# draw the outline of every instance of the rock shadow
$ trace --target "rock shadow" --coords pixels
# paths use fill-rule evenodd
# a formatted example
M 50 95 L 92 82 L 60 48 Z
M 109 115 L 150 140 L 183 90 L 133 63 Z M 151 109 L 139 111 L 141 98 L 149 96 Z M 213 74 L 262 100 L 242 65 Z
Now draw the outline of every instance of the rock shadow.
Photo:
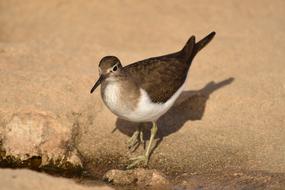
M 231 84 L 235 79 L 231 77 L 222 81 L 216 83 L 216 82 L 212 81 L 205 85 L 202 89 L 194 91 L 184 91 L 180 96 L 172 108 L 158 120 L 158 133 L 157 138 L 164 139 L 162 138 L 176 132 L 189 120 L 193 121 L 197 120 L 201 120 L 204 114 L 206 106 L 207 101 L 212 93 L 219 89 L 223 87 Z M 119 118 L 118 117 L 116 123 L 116 127 L 114 130 L 118 130 L 127 136 L 131 136 L 137 128 L 142 124 L 127 121 Z M 150 135 L 150 130 L 144 130 L 144 139 L 149 139 Z M 150 129 L 152 123 L 146 123 L 144 128 Z

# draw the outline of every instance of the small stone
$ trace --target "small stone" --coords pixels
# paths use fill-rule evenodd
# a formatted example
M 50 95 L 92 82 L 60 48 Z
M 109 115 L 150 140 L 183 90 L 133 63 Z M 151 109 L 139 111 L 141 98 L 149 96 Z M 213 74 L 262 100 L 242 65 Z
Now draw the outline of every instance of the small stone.
M 125 171 L 121 170 L 109 170 L 108 173 L 107 171 L 103 177 L 103 180 L 116 185 L 129 185 L 133 183 L 135 183 L 136 179 L 134 174 L 133 171 L 128 171 L 130 170 Z
M 152 177 L 150 183 L 151 186 L 164 185 L 169 185 L 169 182 L 163 174 L 155 170 L 153 170 Z
M 125 170 L 109 170 L 103 177 L 104 180 L 112 183 L 115 185 L 126 185 L 135 184 L 141 186 L 165 186 L 170 184 L 165 175 L 161 173 L 156 170 L 150 170 L 139 168 L 137 169 L 123 171 Z

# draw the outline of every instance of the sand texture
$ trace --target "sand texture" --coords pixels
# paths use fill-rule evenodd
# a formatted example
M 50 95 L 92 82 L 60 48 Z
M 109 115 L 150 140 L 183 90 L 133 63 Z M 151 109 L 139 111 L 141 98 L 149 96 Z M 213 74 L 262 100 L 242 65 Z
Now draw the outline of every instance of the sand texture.
M 65 161 L 74 153 L 77 163 L 92 176 L 101 177 L 110 169 L 124 169 L 129 162 L 129 158 L 144 153 L 143 145 L 134 152 L 129 152 L 126 143 L 138 124 L 119 119 L 108 110 L 101 100 L 99 89 L 94 94 L 89 93 L 98 76 L 98 63 L 103 56 L 116 55 L 124 65 L 147 58 L 174 52 L 181 49 L 191 35 L 195 35 L 197 41 L 212 31 L 216 31 L 216 36 L 210 44 L 197 55 L 190 70 L 189 79 L 185 90 L 172 109 L 158 121 L 159 128 L 157 142 L 149 163 L 149 168 L 158 170 L 169 176 L 204 176 L 202 180 L 215 179 L 215 174 L 223 174 L 221 181 L 225 180 L 224 174 L 228 172 L 231 180 L 240 177 L 239 172 L 254 176 L 263 175 L 271 177 L 269 181 L 262 182 L 260 187 L 269 188 L 270 180 L 277 180 L 276 184 L 284 184 L 285 162 L 285 14 L 285 0 L 274 0 L 230 1 L 224 0 L 212 1 L 208 0 L 196 1 L 123 1 L 107 0 L 103 1 L 63 0 L 37 1 L 2 0 L 0 4 L 0 138 L 6 152 L 11 149 L 7 144 L 9 140 L 8 129 L 16 114 L 30 113 L 35 114 L 44 113 L 56 123 L 56 127 L 63 127 L 71 140 L 64 139 L 64 146 L 56 144 L 44 149 L 34 149 L 28 157 L 38 156 L 45 157 L 50 150 L 60 150 L 55 154 L 47 155 L 52 159 L 58 158 L 62 147 L 66 148 L 61 159 Z M 23 158 L 24 153 L 20 146 L 18 152 L 14 151 L 16 156 Z M 12 125 L 20 128 L 31 125 L 19 123 Z M 146 131 L 144 138 L 149 139 L 149 131 Z M 44 119 L 43 123 L 53 124 Z

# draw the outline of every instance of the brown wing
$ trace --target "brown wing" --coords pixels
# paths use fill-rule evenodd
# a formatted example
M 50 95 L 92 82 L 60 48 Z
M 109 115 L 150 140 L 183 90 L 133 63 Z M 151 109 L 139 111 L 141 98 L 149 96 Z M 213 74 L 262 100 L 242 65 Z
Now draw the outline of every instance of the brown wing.
M 215 35 L 215 32 L 211 32 L 210 34 L 205 37 L 197 43 L 195 43 L 195 37 L 193 36 L 189 39 L 181 51 L 171 54 L 152 58 L 137 62 L 130 65 L 124 67 L 124 70 L 129 77 L 133 78 L 137 85 L 147 91 L 148 94 L 153 102 L 162 103 L 166 102 L 179 88 L 184 83 L 190 66 L 195 55 L 211 41 Z
M 163 103 L 167 101 L 181 86 L 185 81 L 189 67 L 185 62 L 177 57 L 172 55 L 173 56 L 167 56 L 152 58 L 145 60 L 126 66 L 124 69 L 128 76 L 130 76 L 137 84 L 139 86 L 145 90 L 148 94 L 153 102 L 159 103 Z

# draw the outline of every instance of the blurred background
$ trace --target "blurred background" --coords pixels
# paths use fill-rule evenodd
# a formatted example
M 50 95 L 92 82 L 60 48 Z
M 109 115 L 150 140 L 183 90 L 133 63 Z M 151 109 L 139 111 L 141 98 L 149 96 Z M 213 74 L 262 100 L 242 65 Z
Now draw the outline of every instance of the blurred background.
M 0 0 L 0 121 L 1 157 L 0 162 L 2 167 L 26 167 L 36 169 L 73 171 L 87 171 L 88 175 L 100 178 L 107 171 L 114 168 L 123 169 L 127 164 L 129 158 L 144 151 L 141 146 L 135 154 L 127 151 L 126 141 L 133 131 L 135 124 L 122 121 L 108 111 L 101 101 L 100 92 L 90 95 L 89 91 L 98 76 L 98 63 L 103 56 L 110 55 L 118 56 L 124 65 L 147 58 L 174 52 L 181 49 L 191 35 L 195 35 L 197 40 L 216 30 L 216 37 L 195 59 L 191 68 L 188 84 L 183 97 L 179 99 L 174 108 L 159 121 L 161 142 L 155 150 L 150 162 L 150 167 L 166 174 L 172 178 L 180 176 L 175 183 L 181 184 L 184 179 L 188 189 L 202 184 L 212 186 L 247 187 L 275 188 L 284 185 L 285 159 L 285 69 L 284 63 L 285 53 L 285 0 L 258 0 L 247 1 L 229 0 L 173 1 L 123 1 L 107 0 L 103 1 L 61 0 L 40 1 L 34 0 Z M 64 160 L 61 162 L 53 162 L 49 160 Z

